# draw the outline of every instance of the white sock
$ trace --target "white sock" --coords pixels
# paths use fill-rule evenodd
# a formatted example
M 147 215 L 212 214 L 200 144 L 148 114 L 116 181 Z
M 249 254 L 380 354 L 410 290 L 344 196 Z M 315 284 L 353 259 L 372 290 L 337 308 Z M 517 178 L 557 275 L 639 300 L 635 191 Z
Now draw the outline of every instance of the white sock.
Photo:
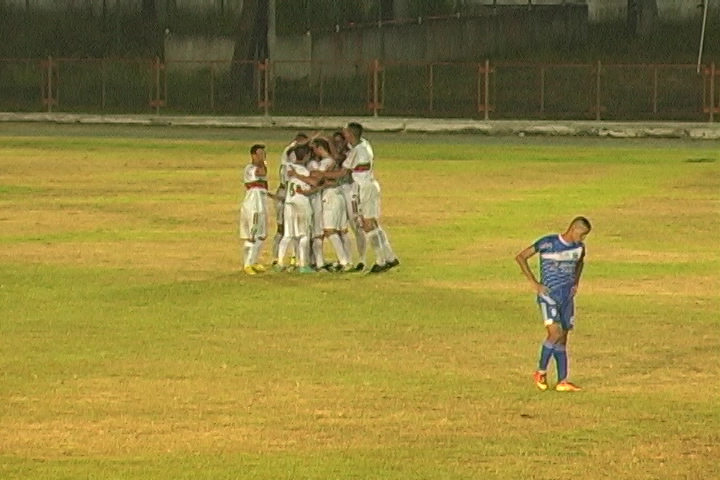
M 339 232 L 339 236 L 341 240 L 345 251 L 348 256 L 349 263 L 352 263 L 352 242 L 350 236 L 347 232 Z
M 324 267 L 325 263 L 323 248 L 323 238 L 313 238 L 313 250 L 315 262 L 316 267 L 319 268 Z
M 291 256 L 293 256 L 297 257 L 298 255 L 299 249 L 298 245 L 299 241 L 297 237 L 292 237 L 290 245 L 288 251 Z
M 349 264 L 350 260 L 342 240 L 339 234 L 335 232 L 329 235 L 328 238 L 334 248 L 340 264 L 344 266 Z
M 283 236 L 279 244 L 278 251 L 278 265 L 284 266 L 284 262 L 288 248 L 292 240 L 291 237 Z
M 297 254 L 299 267 L 303 267 L 308 266 L 309 246 L 309 238 L 306 236 L 301 236 L 298 241 L 298 249 Z
M 390 261 L 397 259 L 397 257 L 390 244 L 389 239 L 386 233 L 382 227 L 378 226 L 380 233 L 381 245 L 382 243 L 384 253 L 387 260 Z
M 254 245 L 253 242 L 245 241 L 243 247 L 243 267 L 251 266 L 252 254 Z
M 358 227 L 356 222 L 351 223 L 353 232 L 356 242 L 358 253 L 358 263 L 366 264 L 366 257 L 367 245 L 366 234 L 362 228 Z
M 380 237 L 380 232 L 379 227 L 375 229 L 366 233 L 367 239 L 371 246 L 372 246 L 376 256 L 376 264 L 382 266 L 388 261 L 385 257 L 384 251 Z
M 264 239 L 256 239 L 252 251 L 251 261 L 251 265 L 255 265 L 258 264 L 259 256 L 261 249 L 264 244 Z
M 274 237 L 273 244 L 273 260 L 277 260 L 279 256 L 279 244 L 283 237 L 280 233 L 276 233 Z

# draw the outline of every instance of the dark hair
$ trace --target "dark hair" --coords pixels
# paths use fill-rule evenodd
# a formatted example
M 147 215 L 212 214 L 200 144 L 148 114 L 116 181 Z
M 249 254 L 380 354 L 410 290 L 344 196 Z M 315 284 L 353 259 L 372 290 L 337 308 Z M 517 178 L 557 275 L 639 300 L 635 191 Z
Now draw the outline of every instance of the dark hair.
M 299 145 L 295 147 L 292 151 L 295 155 L 297 161 L 302 161 L 309 155 L 310 151 L 309 147 L 306 145 Z
M 308 139 L 308 137 L 305 133 L 299 132 L 295 137 L 295 141 L 302 140 Z
M 342 131 L 338 130 L 339 131 L 335 131 L 332 136 L 334 138 L 338 136 L 342 138 L 344 141 L 344 135 Z
M 577 216 L 571 221 L 571 225 L 574 225 L 579 223 L 583 225 L 589 232 L 592 228 L 591 224 L 589 220 L 589 219 L 583 216 Z
M 259 150 L 264 149 L 265 149 L 265 145 L 261 144 L 254 144 L 250 149 L 250 154 L 253 155 Z
M 330 153 L 330 147 L 328 143 L 325 139 L 321 138 L 316 138 L 312 143 L 314 147 L 319 147 L 323 148 L 326 152 Z
M 348 123 L 346 128 L 348 128 L 358 140 L 362 137 L 364 131 L 363 126 L 359 123 L 355 122 L 352 122 Z

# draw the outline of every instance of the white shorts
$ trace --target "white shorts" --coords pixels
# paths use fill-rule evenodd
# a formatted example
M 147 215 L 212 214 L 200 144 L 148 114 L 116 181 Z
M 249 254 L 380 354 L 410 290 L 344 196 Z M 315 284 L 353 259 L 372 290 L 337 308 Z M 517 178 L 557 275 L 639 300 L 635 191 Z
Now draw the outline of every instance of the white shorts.
M 240 214 L 240 227 L 239 231 L 241 239 L 259 239 L 266 238 L 267 234 L 267 220 L 265 211 L 259 211 L 255 208 L 252 208 L 243 204 Z M 253 224 L 253 219 L 256 213 L 257 215 L 257 223 Z
M 309 204 L 285 203 L 284 212 L 284 236 L 293 238 L 297 238 L 310 235 L 311 231 L 312 213 Z
M 373 181 L 371 182 L 358 183 L 359 199 L 358 215 L 365 219 L 380 219 L 380 187 L 377 181 Z
M 326 191 L 323 196 L 323 228 L 326 230 L 333 230 L 342 231 L 347 229 L 348 223 L 345 198 L 340 191 L 332 192 Z
M 312 237 L 319 237 L 323 235 L 323 204 L 321 195 L 322 194 L 318 193 L 310 197 L 310 202 L 312 210 Z
M 342 195 L 345 201 L 345 205 L 346 209 L 348 222 L 354 225 L 358 225 L 358 215 L 357 211 L 358 207 L 357 190 L 357 184 L 353 183 L 354 184 L 345 184 L 341 186 Z

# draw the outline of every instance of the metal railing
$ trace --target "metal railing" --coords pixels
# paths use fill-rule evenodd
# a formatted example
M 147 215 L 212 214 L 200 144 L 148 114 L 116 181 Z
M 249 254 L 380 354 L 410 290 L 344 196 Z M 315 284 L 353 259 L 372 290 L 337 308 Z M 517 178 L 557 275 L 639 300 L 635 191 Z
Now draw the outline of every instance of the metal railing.
M 368 115 L 442 117 L 490 119 L 528 119 L 713 121 L 720 108 L 716 79 L 720 73 L 713 63 L 703 66 L 698 73 L 695 65 L 577 63 L 570 64 L 493 62 L 379 62 L 241 61 L 183 61 L 163 62 L 158 58 L 124 59 L 78 59 L 49 57 L 45 59 L 0 59 L 0 110 L 61 112 L 250 115 Z

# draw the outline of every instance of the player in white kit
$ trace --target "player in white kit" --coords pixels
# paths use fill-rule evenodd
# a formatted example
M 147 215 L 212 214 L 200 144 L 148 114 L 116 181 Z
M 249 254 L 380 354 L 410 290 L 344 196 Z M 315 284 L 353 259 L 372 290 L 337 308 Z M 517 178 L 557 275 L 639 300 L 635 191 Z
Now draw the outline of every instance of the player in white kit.
M 368 141 L 362 137 L 364 128 L 359 123 L 351 122 L 342 130 L 351 149 L 339 172 L 330 172 L 325 174 L 331 178 L 338 178 L 351 172 L 358 201 L 358 212 L 367 241 L 372 245 L 376 256 L 376 262 L 371 269 L 370 273 L 379 273 L 394 267 L 400 263 L 391 246 L 386 233 L 379 224 L 380 210 L 380 187 L 373 174 L 374 160 L 374 152 Z
M 268 195 L 267 170 L 265 160 L 266 154 L 264 145 L 256 144 L 250 148 L 251 162 L 244 169 L 243 180 L 246 191 L 241 207 L 240 222 L 240 237 L 243 242 L 243 271 L 249 275 L 255 275 L 266 270 L 258 261 L 259 254 L 267 234 L 267 219 L 266 200 Z
M 285 268 L 285 258 L 288 246 L 293 239 L 297 240 L 298 246 L 297 252 L 300 273 L 315 273 L 308 263 L 309 251 L 309 244 L 311 233 L 312 211 L 308 195 L 316 191 L 310 178 L 310 173 L 302 164 L 307 156 L 309 156 L 310 150 L 307 145 L 300 145 L 295 147 L 294 151 L 296 159 L 295 163 L 288 165 L 288 181 L 284 215 L 284 234 L 279 246 L 278 263 L 275 269 L 282 272 Z M 306 181 L 294 177 L 295 171 L 308 180 Z
M 273 264 L 277 264 L 277 260 L 279 252 L 279 244 L 283 236 L 284 222 L 284 203 L 287 192 L 287 165 L 294 163 L 295 159 L 293 151 L 296 145 L 308 144 L 309 138 L 303 133 L 298 133 L 293 140 L 283 151 L 280 158 L 280 162 L 278 172 L 279 185 L 275 193 L 275 206 L 277 229 L 273 244 Z M 294 242 L 291 242 L 290 247 L 295 252 L 295 248 Z M 294 257 L 291 257 L 291 265 L 294 265 Z
M 347 232 L 348 224 L 345 200 L 340 186 L 334 180 L 326 179 L 322 192 L 322 224 L 323 234 L 331 243 L 336 253 L 341 271 L 351 271 L 351 259 L 341 236 L 342 232 Z M 323 138 L 318 138 L 311 143 L 316 157 L 321 159 L 319 171 L 326 172 L 337 169 L 336 162 L 331 153 L 332 149 L 328 141 Z
M 351 172 L 347 172 L 345 175 L 337 179 L 340 190 L 344 198 L 349 227 L 352 231 L 355 238 L 358 255 L 358 261 L 355 271 L 363 271 L 365 267 L 366 257 L 366 241 L 364 233 L 362 229 L 358 215 L 358 199 L 355 193 Z M 338 166 L 341 167 L 350 151 L 350 147 L 345 139 L 342 131 L 338 131 L 333 134 L 333 152 Z M 351 255 L 352 250 L 350 238 L 346 229 L 339 234 L 345 246 L 345 250 Z

